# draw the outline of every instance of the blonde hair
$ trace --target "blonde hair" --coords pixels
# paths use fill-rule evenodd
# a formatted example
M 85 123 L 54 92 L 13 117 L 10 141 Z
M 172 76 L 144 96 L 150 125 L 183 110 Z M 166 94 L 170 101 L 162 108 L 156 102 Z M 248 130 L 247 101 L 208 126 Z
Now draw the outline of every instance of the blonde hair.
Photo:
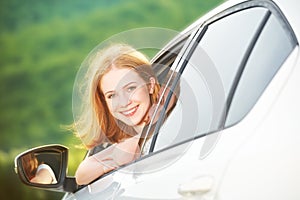
M 112 67 L 121 68 L 128 68 L 132 69 L 148 84 L 151 77 L 155 78 L 156 82 L 153 93 L 149 95 L 151 104 L 155 104 L 158 100 L 159 86 L 158 82 L 153 71 L 150 63 L 144 55 L 128 45 L 122 44 L 114 44 L 102 50 L 95 52 L 88 61 L 88 69 L 85 74 L 84 81 L 85 86 L 84 91 L 81 91 L 83 104 L 78 117 L 75 121 L 73 126 L 77 135 L 83 142 L 87 148 L 92 148 L 104 142 L 114 143 L 119 142 L 136 134 L 131 127 L 118 120 L 113 117 L 108 109 L 104 96 L 101 90 L 101 84 L 100 86 L 101 79 Z

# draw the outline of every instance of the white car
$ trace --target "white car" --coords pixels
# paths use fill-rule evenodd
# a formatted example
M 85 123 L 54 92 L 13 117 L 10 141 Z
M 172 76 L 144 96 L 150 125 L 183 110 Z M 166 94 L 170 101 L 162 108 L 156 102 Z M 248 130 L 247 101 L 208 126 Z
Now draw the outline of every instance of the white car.
M 232 199 L 242 200 L 264 199 L 280 200 L 284 199 L 293 200 L 300 200 L 300 89 L 300 61 L 299 56 L 300 20 L 300 0 L 229 0 L 199 19 L 178 35 L 155 56 L 152 61 L 159 80 L 164 81 L 172 91 L 180 90 L 176 106 L 166 120 L 164 114 L 160 114 L 158 121 L 154 125 L 154 135 L 151 140 L 149 151 L 145 156 L 100 177 L 89 185 L 77 186 L 73 177 L 67 177 L 66 173 L 68 156 L 68 149 L 60 145 L 49 145 L 29 150 L 16 157 L 16 168 L 21 180 L 27 185 L 44 189 L 65 192 L 64 200 L 78 199 L 167 199 L 171 200 L 184 199 Z M 41 184 L 29 182 L 21 159 L 27 154 L 33 154 L 53 169 L 57 180 L 51 184 Z M 172 83 L 165 80 L 166 74 L 171 74 Z M 167 106 L 169 97 L 164 105 Z

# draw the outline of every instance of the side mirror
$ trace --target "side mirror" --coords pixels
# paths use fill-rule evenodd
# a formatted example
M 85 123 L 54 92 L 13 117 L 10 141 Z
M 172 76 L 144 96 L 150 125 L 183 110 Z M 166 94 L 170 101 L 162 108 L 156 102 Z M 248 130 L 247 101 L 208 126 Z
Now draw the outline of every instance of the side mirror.
M 68 148 L 64 146 L 60 145 L 46 145 L 27 150 L 15 157 L 15 170 L 22 182 L 27 185 L 43 189 L 64 192 L 73 192 L 77 190 L 78 186 L 75 181 L 75 178 L 70 178 L 66 177 L 67 172 L 68 154 Z

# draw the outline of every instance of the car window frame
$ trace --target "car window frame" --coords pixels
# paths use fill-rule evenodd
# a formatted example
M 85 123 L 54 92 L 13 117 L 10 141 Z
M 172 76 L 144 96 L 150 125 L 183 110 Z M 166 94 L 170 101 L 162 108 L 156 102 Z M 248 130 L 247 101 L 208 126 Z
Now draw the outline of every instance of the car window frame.
M 283 26 L 290 30 L 289 32 L 289 38 L 298 44 L 298 42 L 294 32 L 288 21 L 282 12 L 274 2 L 266 0 L 255 0 L 251 1 L 242 2 L 226 9 L 208 19 L 194 28 L 193 32 L 184 46 L 182 52 L 180 52 L 180 56 L 176 58 L 175 62 L 171 68 L 176 71 L 177 75 L 175 83 L 171 86 L 170 86 L 173 91 L 182 73 L 187 65 L 188 61 L 191 56 L 210 25 L 215 22 L 241 11 L 253 8 L 261 7 L 267 9 L 267 12 L 261 25 L 260 29 L 264 27 L 268 18 L 273 14 L 280 22 Z M 231 87 L 230 92 L 231 93 L 226 100 L 226 104 L 225 111 L 223 112 L 225 116 L 221 117 L 222 121 L 220 123 L 219 129 L 204 133 L 196 136 L 171 145 L 157 151 L 154 151 L 155 146 L 157 138 L 159 135 L 159 131 L 163 123 L 164 119 L 165 113 L 161 114 L 155 127 L 151 144 L 149 154 L 154 154 L 174 147 L 193 140 L 210 135 L 221 130 L 223 130 L 235 125 L 235 124 L 225 127 L 228 112 L 226 112 L 230 110 L 230 105 L 233 98 L 239 82 L 242 75 L 243 69 L 235 79 L 234 83 Z M 247 51 L 248 51 L 247 56 L 243 58 L 242 62 L 239 67 L 240 69 L 242 64 L 244 69 L 247 60 L 251 54 L 256 43 L 259 37 L 261 31 L 257 31 L 256 36 L 252 40 L 252 44 Z M 167 98 L 168 100 L 173 94 L 169 94 Z M 165 104 L 168 104 L 167 100 Z

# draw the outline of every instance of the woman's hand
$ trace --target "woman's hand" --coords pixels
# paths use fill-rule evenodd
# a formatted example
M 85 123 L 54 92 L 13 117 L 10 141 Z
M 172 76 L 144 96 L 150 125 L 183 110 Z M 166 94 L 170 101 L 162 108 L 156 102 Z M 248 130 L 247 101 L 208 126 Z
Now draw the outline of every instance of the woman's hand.
M 140 138 L 138 137 L 140 136 L 136 136 L 129 138 L 115 145 L 112 155 L 112 159 L 120 166 L 131 162 L 139 157 L 140 153 L 140 149 L 138 143 Z

